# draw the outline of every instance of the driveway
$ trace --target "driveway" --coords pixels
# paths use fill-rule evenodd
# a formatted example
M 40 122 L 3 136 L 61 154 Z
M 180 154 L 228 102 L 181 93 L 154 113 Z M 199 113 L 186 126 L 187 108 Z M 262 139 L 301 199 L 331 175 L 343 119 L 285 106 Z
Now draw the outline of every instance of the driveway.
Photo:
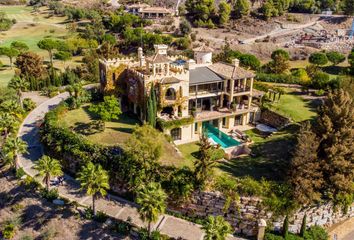
M 37 171 L 33 169 L 35 163 L 43 154 L 43 147 L 40 141 L 39 132 L 39 128 L 43 120 L 46 113 L 57 106 L 62 101 L 69 97 L 69 93 L 65 92 L 42 103 L 27 116 L 20 127 L 18 135 L 20 137 L 28 144 L 28 154 L 22 155 L 19 156 L 19 164 L 29 176 L 36 177 Z M 131 223 L 137 227 L 145 227 L 148 225 L 139 218 L 138 207 L 136 204 L 116 196 L 108 195 L 106 198 L 97 200 L 97 210 L 104 212 L 111 217 L 124 221 L 131 219 Z M 167 215 L 162 215 L 155 225 L 154 228 L 171 237 L 189 240 L 197 240 L 202 239 L 204 234 L 201 228 L 201 226 L 188 221 Z M 80 184 L 69 176 L 65 176 L 66 180 L 66 184 L 58 188 L 59 192 L 61 196 L 70 200 L 71 201 L 75 201 L 85 206 L 91 206 L 92 202 L 91 198 L 79 190 Z M 227 239 L 232 240 L 242 239 L 231 236 Z M 87 85 L 86 89 L 94 87 L 96 85 Z

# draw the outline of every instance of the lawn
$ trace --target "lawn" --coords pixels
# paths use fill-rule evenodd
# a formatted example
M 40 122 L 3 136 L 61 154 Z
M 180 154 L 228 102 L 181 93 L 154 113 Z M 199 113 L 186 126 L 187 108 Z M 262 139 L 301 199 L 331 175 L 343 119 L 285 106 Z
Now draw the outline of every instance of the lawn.
M 191 167 L 192 167 L 194 162 L 197 158 L 199 150 L 199 146 L 198 142 L 192 142 L 194 143 L 182 144 L 184 145 L 179 145 L 178 148 L 182 155 L 185 160 L 185 165 Z
M 299 125 L 290 125 L 285 129 L 272 135 L 267 137 L 263 135 L 256 129 L 250 130 L 246 132 L 254 142 L 250 147 L 252 151 L 252 154 L 248 156 L 244 156 L 220 163 L 218 169 L 220 171 L 235 177 L 241 177 L 250 176 L 258 180 L 264 178 L 269 180 L 282 181 L 286 175 L 286 174 L 295 142 L 295 133 L 298 131 Z
M 0 11 L 5 12 L 9 18 L 17 20 L 17 23 L 8 31 L 0 33 L 0 46 L 9 46 L 14 41 L 21 41 L 26 43 L 29 47 L 31 51 L 35 52 L 44 58 L 45 62 L 49 60 L 48 53 L 45 51 L 38 48 L 37 45 L 38 41 L 46 37 L 49 37 L 59 39 L 63 39 L 69 36 L 70 34 L 66 28 L 65 21 L 65 17 L 50 16 L 50 13 L 47 8 L 43 7 L 39 9 L 39 12 L 33 12 L 32 8 L 27 6 L 1 6 Z M 14 70 L 7 67 L 0 68 L 0 86 L 5 86 L 12 77 L 14 73 Z M 0 61 L 5 65 L 9 66 L 9 59 L 5 57 L 0 57 Z M 62 62 L 54 61 L 55 67 L 62 69 Z M 72 63 L 77 64 L 77 59 L 73 59 Z M 69 62 L 65 65 L 70 66 Z
M 252 155 L 239 157 L 228 161 L 227 160 L 219 162 L 215 170 L 215 175 L 222 175 L 224 174 L 235 177 L 241 177 L 250 176 L 258 180 L 264 178 L 269 180 L 282 181 L 286 175 L 286 171 L 288 167 L 295 140 L 295 133 L 299 130 L 299 125 L 293 124 L 283 130 L 273 134 L 271 136 L 262 134 L 256 129 L 249 130 L 245 132 L 252 139 L 253 143 L 250 147 L 252 151 Z M 179 144 L 178 148 L 186 160 L 186 166 L 193 167 L 193 163 L 198 155 L 199 147 L 198 142 L 180 145 Z
M 130 115 L 126 114 L 122 114 L 119 119 L 111 122 L 106 122 L 105 126 L 105 130 L 102 132 L 93 132 L 87 133 L 87 129 L 89 129 L 93 122 L 98 118 L 87 109 L 90 108 L 86 105 L 84 107 L 74 110 L 68 112 L 63 119 L 63 123 L 74 130 L 74 131 L 83 135 L 88 139 L 93 142 L 98 143 L 109 146 L 118 145 L 124 148 L 124 144 L 129 138 L 134 130 L 134 127 L 139 126 L 140 123 L 138 119 Z M 189 163 L 183 157 L 178 154 L 174 146 L 165 139 L 164 138 L 162 153 L 160 160 L 161 163 L 166 165 L 183 166 Z
M 278 113 L 287 117 L 290 117 L 293 121 L 298 122 L 305 121 L 303 120 L 308 120 L 316 116 L 316 107 L 317 105 L 314 100 L 306 100 L 302 97 L 300 92 L 290 89 L 285 89 L 287 94 L 282 95 L 279 101 L 272 103 L 268 103 L 265 105 L 272 110 Z

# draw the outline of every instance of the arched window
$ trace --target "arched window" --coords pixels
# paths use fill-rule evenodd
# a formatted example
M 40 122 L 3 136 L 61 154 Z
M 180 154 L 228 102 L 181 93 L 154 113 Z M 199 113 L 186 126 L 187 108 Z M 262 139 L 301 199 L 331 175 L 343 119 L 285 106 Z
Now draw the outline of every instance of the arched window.
M 176 92 L 174 88 L 171 88 L 167 89 L 165 96 L 165 99 L 168 100 L 176 100 Z
M 175 128 L 171 130 L 171 136 L 174 141 L 179 140 L 181 140 L 181 136 L 182 132 L 181 128 Z

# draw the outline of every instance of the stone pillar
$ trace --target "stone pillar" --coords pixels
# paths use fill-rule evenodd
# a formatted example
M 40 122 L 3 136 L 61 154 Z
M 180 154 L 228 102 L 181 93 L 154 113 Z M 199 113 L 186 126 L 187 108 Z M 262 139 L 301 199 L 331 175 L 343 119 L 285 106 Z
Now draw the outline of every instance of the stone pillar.
M 263 219 L 259 219 L 258 224 L 258 231 L 257 240 L 262 240 L 264 239 L 265 231 L 267 225 L 265 220 Z
M 223 118 L 219 118 L 221 119 L 218 119 L 218 129 L 221 130 L 222 128 L 222 122 Z
M 248 97 L 248 109 L 252 108 L 251 107 L 252 99 L 251 93 Z
M 230 103 L 232 103 L 233 99 L 234 88 L 235 80 L 231 79 L 230 82 Z
M 253 88 L 254 78 L 250 78 L 250 91 L 252 94 Z

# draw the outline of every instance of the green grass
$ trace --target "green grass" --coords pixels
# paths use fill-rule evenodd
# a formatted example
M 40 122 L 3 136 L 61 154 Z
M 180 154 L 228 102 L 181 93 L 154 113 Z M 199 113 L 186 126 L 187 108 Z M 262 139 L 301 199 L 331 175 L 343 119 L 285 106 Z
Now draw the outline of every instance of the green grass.
M 105 126 L 105 130 L 102 132 L 95 132 L 87 133 L 87 129 L 89 129 L 92 121 L 98 118 L 88 110 L 89 106 L 87 105 L 81 108 L 67 112 L 63 119 L 63 123 L 74 130 L 75 132 L 83 134 L 86 138 L 92 142 L 102 144 L 108 146 L 118 145 L 124 148 L 124 144 L 129 138 L 134 130 L 135 127 L 141 125 L 138 119 L 127 114 L 122 114 L 119 119 L 111 122 L 106 122 Z M 183 157 L 179 155 L 173 145 L 169 143 L 166 139 L 164 139 L 162 153 L 160 160 L 161 163 L 165 165 L 184 166 L 189 163 Z
M 23 6 L 1 6 L 0 10 L 6 13 L 9 18 L 17 20 L 17 23 L 8 31 L 0 33 L 0 46 L 9 46 L 14 41 L 20 41 L 24 42 L 29 46 L 30 50 L 40 55 L 45 61 L 49 61 L 48 53 L 45 51 L 38 48 L 37 43 L 44 38 L 47 37 L 58 39 L 63 39 L 69 36 L 69 33 L 66 28 L 65 23 L 65 18 L 63 17 L 51 16 L 50 12 L 47 8 L 43 7 L 36 14 L 31 7 Z M 4 70 L 0 68 L 0 86 L 5 86 L 12 77 L 15 71 L 9 69 L 9 59 L 5 57 L 0 57 L 0 61 L 7 66 Z M 62 69 L 62 63 L 58 61 L 54 61 L 55 67 Z M 71 65 L 71 63 L 76 64 L 76 58 L 71 62 L 67 62 L 67 66 Z
M 316 106 L 315 102 L 310 100 L 306 100 L 300 96 L 300 92 L 295 92 L 290 89 L 286 89 L 287 93 L 281 96 L 280 100 L 273 103 L 268 103 L 265 105 L 272 110 L 278 113 L 287 117 L 290 117 L 293 121 L 298 122 L 311 119 L 316 116 Z
M 178 146 L 179 151 L 181 152 L 183 157 L 185 160 L 186 166 L 192 167 L 194 162 L 197 158 L 197 157 L 199 150 L 199 146 L 198 142 L 192 142 L 194 143 L 190 143 L 181 145 Z
M 250 176 L 258 180 L 262 178 L 270 180 L 281 181 L 285 178 L 290 160 L 292 150 L 293 150 L 295 138 L 295 134 L 298 130 L 299 125 L 291 125 L 283 130 L 267 137 L 255 129 L 247 131 L 246 132 L 254 142 L 250 147 L 252 151 L 252 154 L 248 156 L 244 156 L 220 163 L 218 169 L 220 174 L 227 174 L 236 177 L 241 177 Z

